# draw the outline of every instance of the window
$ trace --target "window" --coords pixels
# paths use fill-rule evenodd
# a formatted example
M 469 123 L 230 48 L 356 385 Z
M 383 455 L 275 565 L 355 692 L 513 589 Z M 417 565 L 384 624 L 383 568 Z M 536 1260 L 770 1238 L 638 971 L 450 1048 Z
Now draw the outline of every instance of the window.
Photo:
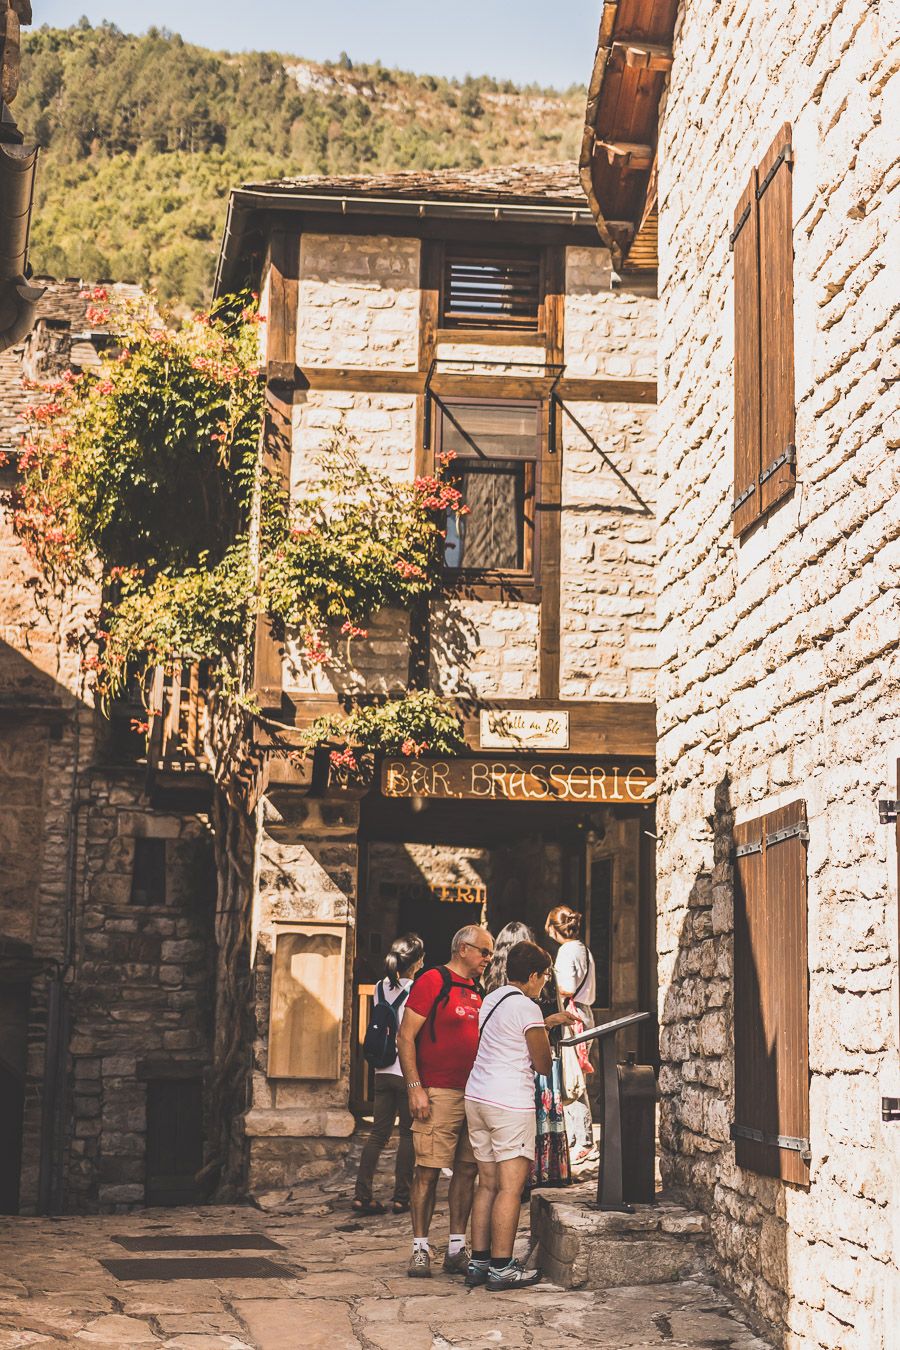
M 805 804 L 799 801 L 735 828 L 734 1004 L 735 1118 L 731 1128 L 737 1165 L 762 1174 L 805 1185 L 809 1182 L 809 1086 L 806 843 L 808 839 Z
M 166 905 L 166 840 L 158 838 L 135 838 L 130 903 L 141 905 Z
M 731 244 L 734 254 L 735 296 L 735 342 L 734 495 L 732 509 L 735 535 L 740 536 L 793 490 L 795 479 L 795 432 L 793 330 L 792 154 L 790 125 L 784 125 L 736 204 Z
M 462 493 L 466 514 L 448 513 L 444 557 L 445 571 L 461 576 L 509 575 L 520 578 L 533 576 L 535 561 L 535 507 L 541 439 L 541 409 L 538 403 L 502 404 L 458 401 L 441 403 L 440 451 L 456 455 L 447 472 Z
M 442 281 L 441 323 L 444 327 L 497 329 L 501 328 L 525 331 L 537 331 L 541 297 L 541 263 L 539 254 L 531 250 L 509 248 L 501 250 L 448 246 L 445 254 Z

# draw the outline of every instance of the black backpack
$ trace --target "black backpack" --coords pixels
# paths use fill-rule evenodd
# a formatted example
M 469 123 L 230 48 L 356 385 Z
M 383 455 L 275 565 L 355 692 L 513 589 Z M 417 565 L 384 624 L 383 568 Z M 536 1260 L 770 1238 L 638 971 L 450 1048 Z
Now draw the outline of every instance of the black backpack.
M 435 1019 L 438 1005 L 448 1003 L 452 987 L 464 988 L 470 990 L 474 989 L 476 993 L 481 993 L 476 981 L 458 981 L 453 978 L 453 973 L 444 965 L 438 967 L 442 981 L 442 988 L 435 999 L 427 1018 L 431 1041 L 436 1041 L 435 1026 Z
M 385 996 L 383 982 L 377 985 L 372 1011 L 363 1044 L 363 1056 L 373 1069 L 381 1070 L 391 1067 L 397 1056 L 398 1011 L 407 998 L 408 990 L 404 990 L 392 1004 Z

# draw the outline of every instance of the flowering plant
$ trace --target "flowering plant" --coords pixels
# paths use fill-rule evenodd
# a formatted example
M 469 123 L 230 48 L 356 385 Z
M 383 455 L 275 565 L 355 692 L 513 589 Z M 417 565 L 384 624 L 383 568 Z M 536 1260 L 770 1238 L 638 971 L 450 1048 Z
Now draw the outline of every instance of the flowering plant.
M 452 754 L 464 746 L 462 723 L 452 705 L 431 691 L 411 691 L 402 698 L 360 707 L 345 716 L 330 716 L 317 719 L 307 730 L 305 740 L 309 748 L 338 745 L 330 751 L 331 767 L 341 773 L 353 775 L 361 770 L 360 753 L 377 751 L 414 757 L 427 753 Z
M 384 606 L 406 607 L 433 587 L 440 560 L 441 521 L 448 510 L 465 512 L 459 491 L 443 474 L 450 456 L 441 459 L 438 474 L 403 483 L 361 464 L 352 447 L 336 438 L 319 459 L 321 474 L 316 491 L 264 512 L 263 545 L 260 567 L 260 595 L 262 606 L 283 624 L 301 629 L 306 659 L 314 663 L 326 659 L 325 630 L 336 625 L 347 639 L 366 635 L 365 622 Z

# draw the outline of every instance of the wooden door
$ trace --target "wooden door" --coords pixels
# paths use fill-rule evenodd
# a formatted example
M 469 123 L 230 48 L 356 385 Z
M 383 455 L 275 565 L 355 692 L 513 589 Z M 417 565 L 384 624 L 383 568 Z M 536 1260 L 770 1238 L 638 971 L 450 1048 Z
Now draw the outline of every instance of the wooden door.
M 358 1115 L 371 1115 L 374 1108 L 374 1071 L 363 1057 L 363 1043 L 370 1018 L 373 1004 L 375 987 L 375 983 L 358 984 L 354 1000 L 353 1055 L 351 1069 L 351 1110 Z
M 200 1077 L 174 1080 L 151 1080 L 147 1084 L 146 1204 L 151 1205 L 175 1205 L 200 1203 L 203 1194 L 196 1178 L 203 1165 L 203 1116 L 202 1083 Z

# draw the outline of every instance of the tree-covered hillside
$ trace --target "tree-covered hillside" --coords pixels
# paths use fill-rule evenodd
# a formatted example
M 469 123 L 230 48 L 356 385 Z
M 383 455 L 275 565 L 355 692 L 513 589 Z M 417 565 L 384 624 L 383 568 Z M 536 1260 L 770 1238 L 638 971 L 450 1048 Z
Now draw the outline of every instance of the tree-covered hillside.
M 43 146 L 35 206 L 31 254 L 34 270 L 59 276 L 138 281 L 156 286 L 162 296 L 195 305 L 207 299 L 229 188 L 247 179 L 302 173 L 358 172 L 554 161 L 576 157 L 584 91 L 522 89 L 484 77 L 457 82 L 370 65 L 353 67 L 347 58 L 323 65 L 269 52 L 229 55 L 185 44 L 178 36 L 152 29 L 139 38 L 108 25 L 95 28 L 85 22 L 66 30 L 42 28 L 28 35 L 24 47 L 20 93 L 14 109 L 21 128 Z

